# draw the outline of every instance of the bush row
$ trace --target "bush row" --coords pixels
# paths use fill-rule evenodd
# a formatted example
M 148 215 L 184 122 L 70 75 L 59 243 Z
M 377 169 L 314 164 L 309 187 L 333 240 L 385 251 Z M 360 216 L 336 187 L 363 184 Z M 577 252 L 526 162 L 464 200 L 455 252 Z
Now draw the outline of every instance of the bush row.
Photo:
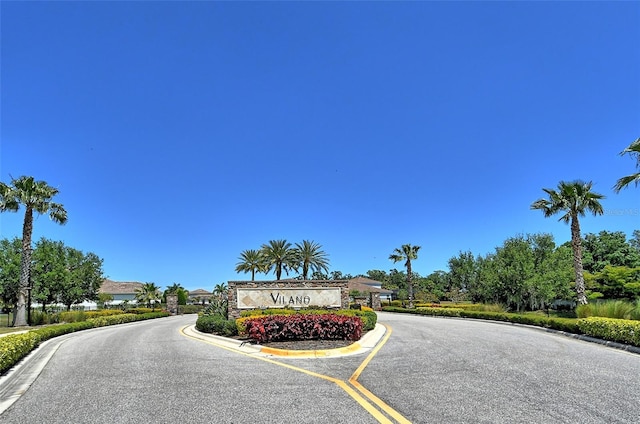
M 362 337 L 363 322 L 358 316 L 349 316 L 325 313 L 325 314 L 270 315 L 262 317 L 249 319 L 244 322 L 249 337 L 258 342 L 266 342 L 292 340 L 358 340 Z
M 539 315 L 526 315 L 502 312 L 478 311 L 466 310 L 458 308 L 429 308 L 409 309 L 393 307 L 383 307 L 383 311 L 394 312 L 409 313 L 423 315 L 460 317 L 491 320 L 516 323 L 536 326 L 574 333 L 580 333 L 576 319 L 550 317 Z
M 592 317 L 580 319 L 577 322 L 578 327 L 583 334 L 602 339 L 618 342 L 640 347 L 640 321 L 610 318 Z
M 170 315 L 166 312 L 156 312 L 154 313 L 113 315 L 94 318 L 85 321 L 63 324 L 58 324 L 31 330 L 26 333 L 8 335 L 0 338 L 0 374 L 4 373 L 35 348 L 41 343 L 51 338 L 81 330 L 109 325 L 142 320 L 164 317 Z

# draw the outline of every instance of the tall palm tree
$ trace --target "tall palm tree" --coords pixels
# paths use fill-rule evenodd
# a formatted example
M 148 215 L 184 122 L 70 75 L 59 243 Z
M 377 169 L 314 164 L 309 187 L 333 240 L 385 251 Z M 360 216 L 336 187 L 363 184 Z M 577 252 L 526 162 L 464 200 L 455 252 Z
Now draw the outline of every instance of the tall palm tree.
M 30 272 L 32 251 L 31 247 L 33 228 L 33 213 L 43 214 L 48 213 L 52 221 L 62 225 L 67 222 L 67 213 L 62 204 L 53 202 L 53 198 L 59 193 L 58 189 L 50 186 L 44 181 L 36 181 L 32 176 L 21 176 L 7 184 L 0 182 L 0 212 L 10 211 L 17 212 L 22 204 L 25 208 L 25 212 L 23 224 L 21 266 L 20 282 L 16 314 L 14 320 L 14 326 L 26 326 L 26 301 Z
M 640 184 L 640 172 L 637 173 L 626 176 L 619 179 L 613 188 L 616 193 L 618 193 L 624 188 L 625 188 L 633 182 L 635 182 L 636 188 L 639 182 Z M 627 148 L 623 150 L 620 154 L 621 155 L 629 154 L 630 156 L 635 157 L 636 163 L 636 169 L 640 169 L 640 137 L 630 144 Z
M 149 307 L 155 308 L 155 302 L 161 299 L 160 288 L 153 283 L 144 283 L 143 286 L 135 290 L 135 295 L 137 302 L 145 304 Z
M 290 270 L 295 270 L 297 267 L 296 253 L 291 244 L 285 240 L 272 240 L 262 246 L 261 251 L 265 259 L 266 266 L 265 269 L 265 273 L 268 273 L 274 267 L 276 275 L 276 280 L 280 280 L 283 269 L 287 275 Z
M 418 259 L 418 252 L 421 246 L 413 246 L 410 244 L 405 244 L 398 248 L 394 249 L 393 253 L 389 257 L 394 263 L 402 261 L 405 261 L 405 265 L 407 270 L 407 286 L 409 302 L 409 308 L 414 308 L 413 297 L 413 287 L 411 279 L 412 277 L 412 270 L 411 261 Z
M 298 264 L 302 271 L 303 280 L 306 280 L 310 270 L 313 272 L 321 271 L 328 272 L 328 256 L 322 249 L 321 245 L 313 241 L 303 240 L 303 243 L 296 243 L 295 248 Z
M 254 281 L 256 272 L 266 272 L 266 263 L 262 251 L 250 249 L 248 250 L 244 250 L 239 257 L 240 261 L 236 265 L 235 272 L 242 272 L 246 273 L 251 272 L 251 281 Z
M 586 212 L 591 212 L 594 216 L 603 214 L 603 208 L 599 200 L 604 199 L 604 195 L 590 191 L 593 183 L 578 180 L 570 182 L 560 181 L 556 190 L 552 189 L 542 189 L 548 196 L 547 200 L 543 198 L 532 203 L 531 209 L 541 210 L 546 218 L 561 212 L 565 212 L 558 220 L 570 224 L 571 232 L 571 243 L 573 251 L 577 298 L 579 304 L 586 304 L 585 286 L 583 273 L 582 254 L 581 236 L 579 220 L 579 216 L 585 216 Z

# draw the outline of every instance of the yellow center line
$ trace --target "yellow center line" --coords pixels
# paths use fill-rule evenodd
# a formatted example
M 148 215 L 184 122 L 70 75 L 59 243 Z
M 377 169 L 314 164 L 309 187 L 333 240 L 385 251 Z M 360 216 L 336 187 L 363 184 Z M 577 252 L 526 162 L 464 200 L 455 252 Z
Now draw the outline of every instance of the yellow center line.
M 296 371 L 332 382 L 342 389 L 376 419 L 379 423 L 386 424 L 394 424 L 392 422 L 365 399 L 361 396 L 345 382 L 341 380 L 325 375 L 317 373 L 267 358 L 257 356 L 228 347 L 203 338 L 195 337 L 185 333 L 185 329 L 190 326 L 185 326 L 180 331 L 183 336 L 215 346 L 229 351 L 260 360 Z
M 383 401 L 368 390 L 357 381 L 363 371 L 369 363 L 391 336 L 392 330 L 390 326 L 383 324 L 387 330 L 385 335 L 381 342 L 377 344 L 377 345 L 351 376 L 348 382 L 361 392 L 365 396 L 374 403 L 384 412 L 401 424 L 411 424 L 411 422 Z

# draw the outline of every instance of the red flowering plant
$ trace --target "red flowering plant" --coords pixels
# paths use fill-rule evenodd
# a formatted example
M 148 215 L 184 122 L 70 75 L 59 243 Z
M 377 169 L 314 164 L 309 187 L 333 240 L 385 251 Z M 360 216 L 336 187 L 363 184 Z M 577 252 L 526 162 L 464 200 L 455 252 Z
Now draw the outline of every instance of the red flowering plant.
M 315 339 L 326 340 L 359 340 L 362 335 L 363 323 L 360 317 L 354 316 L 346 316 L 331 314 L 297 314 L 295 315 L 272 315 L 246 320 L 245 324 L 249 337 L 258 343 L 293 340 L 311 340 Z

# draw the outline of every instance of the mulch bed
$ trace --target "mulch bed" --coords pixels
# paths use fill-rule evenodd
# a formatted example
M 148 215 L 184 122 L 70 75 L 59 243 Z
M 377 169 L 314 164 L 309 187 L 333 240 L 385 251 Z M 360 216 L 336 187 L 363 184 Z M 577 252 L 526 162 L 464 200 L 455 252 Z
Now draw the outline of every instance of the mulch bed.
M 345 340 L 297 340 L 293 341 L 286 341 L 263 343 L 259 345 L 277 349 L 292 350 L 322 350 L 339 348 L 348 346 L 356 342 Z M 238 340 L 246 342 L 250 342 L 250 339 L 243 337 L 234 337 Z

